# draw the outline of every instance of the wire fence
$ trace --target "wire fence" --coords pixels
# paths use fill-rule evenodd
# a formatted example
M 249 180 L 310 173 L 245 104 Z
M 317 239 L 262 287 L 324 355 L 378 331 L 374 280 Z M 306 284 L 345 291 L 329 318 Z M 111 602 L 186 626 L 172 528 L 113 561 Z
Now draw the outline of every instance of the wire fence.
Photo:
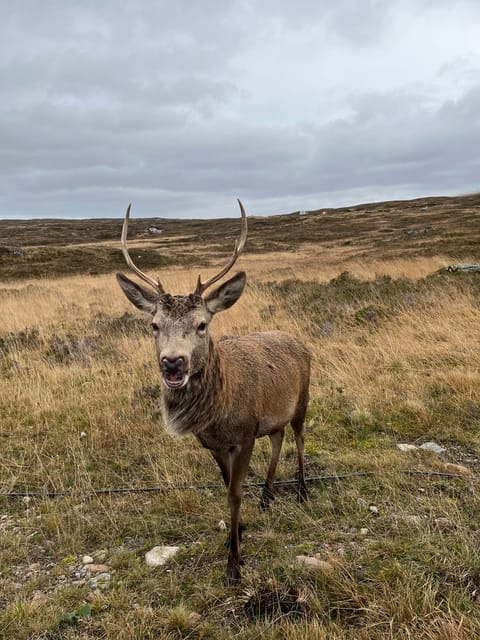
M 55 498 L 86 494 L 95 496 L 163 492 L 197 490 L 201 491 L 216 490 L 224 487 L 223 483 L 211 483 L 209 484 L 175 484 L 160 486 L 126 487 L 92 489 L 86 492 L 80 489 L 71 489 L 59 491 L 43 491 L 31 490 L 4 492 L 0 490 L 0 497 L 12 499 L 23 498 Z M 365 472 L 352 472 L 343 474 L 321 475 L 306 477 L 304 482 L 329 482 L 342 481 L 353 478 L 370 477 L 378 476 L 377 472 L 363 471 Z M 400 472 L 406 475 L 419 475 L 434 478 L 471 480 L 475 477 L 450 473 L 407 469 Z M 298 484 L 298 479 L 278 480 L 274 482 L 274 486 L 280 486 Z M 262 481 L 244 483 L 244 489 L 263 487 L 266 483 Z

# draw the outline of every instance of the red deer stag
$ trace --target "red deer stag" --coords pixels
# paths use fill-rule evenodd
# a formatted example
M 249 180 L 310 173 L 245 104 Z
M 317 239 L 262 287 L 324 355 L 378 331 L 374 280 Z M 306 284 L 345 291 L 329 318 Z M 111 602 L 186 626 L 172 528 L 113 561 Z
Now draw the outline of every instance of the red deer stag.
M 265 509 L 273 498 L 273 482 L 286 424 L 291 421 L 298 451 L 298 498 L 302 501 L 308 496 L 304 476 L 304 420 L 308 402 L 310 367 L 310 355 L 306 346 L 295 337 L 280 331 L 261 332 L 239 337 L 224 337 L 215 342 L 209 334 L 209 324 L 215 314 L 231 307 L 241 297 L 246 281 L 245 272 L 239 272 L 205 296 L 205 291 L 229 272 L 244 247 L 247 235 L 247 220 L 242 204 L 239 200 L 242 222 L 240 237 L 236 242 L 233 254 L 227 265 L 203 284 L 199 276 L 194 293 L 187 295 L 169 295 L 159 282 L 142 272 L 131 260 L 126 243 L 130 206 L 126 212 L 121 238 L 123 254 L 128 265 L 152 289 L 145 289 L 122 274 L 116 274 L 119 284 L 127 298 L 138 308 L 151 315 L 151 328 L 155 341 L 158 361 L 163 380 L 162 399 L 162 414 L 165 427 L 173 436 L 193 433 L 203 446 L 209 450 L 220 468 L 227 490 L 231 517 L 226 581 L 230 586 L 240 581 L 240 545 L 242 528 L 240 513 L 244 479 L 248 470 L 255 439 L 266 435 L 270 437 L 272 452 L 261 502 Z

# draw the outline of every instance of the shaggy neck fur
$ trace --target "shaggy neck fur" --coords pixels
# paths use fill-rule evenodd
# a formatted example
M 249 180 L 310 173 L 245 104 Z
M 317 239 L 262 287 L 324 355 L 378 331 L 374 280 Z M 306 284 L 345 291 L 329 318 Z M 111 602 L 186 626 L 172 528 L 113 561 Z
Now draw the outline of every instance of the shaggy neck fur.
M 178 390 L 162 389 L 162 415 L 166 429 L 173 435 L 181 436 L 191 433 L 196 435 L 215 423 L 222 420 L 226 409 L 221 403 L 222 399 L 228 397 L 224 391 L 225 379 L 222 369 L 221 358 L 212 340 L 210 340 L 207 360 L 202 370 L 191 376 L 186 386 Z

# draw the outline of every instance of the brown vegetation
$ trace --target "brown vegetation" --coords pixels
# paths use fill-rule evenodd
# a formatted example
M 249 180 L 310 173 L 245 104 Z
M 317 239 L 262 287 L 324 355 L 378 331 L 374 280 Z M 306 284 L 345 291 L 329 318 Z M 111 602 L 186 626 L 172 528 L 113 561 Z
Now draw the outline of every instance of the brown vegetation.
M 480 232 L 480 194 L 452 198 L 440 197 L 367 204 L 344 208 L 313 211 L 304 216 L 299 213 L 262 218 L 249 216 L 249 238 L 245 253 L 255 259 L 270 260 L 269 253 L 285 254 L 289 262 L 300 250 L 314 261 L 331 262 L 350 270 L 350 264 L 362 259 L 369 261 L 378 257 L 405 260 L 440 256 L 455 260 L 461 256 L 468 260 L 477 254 Z M 124 266 L 118 240 L 121 230 L 123 212 L 119 212 L 119 219 L 0 221 L 0 275 L 1 279 L 108 273 Z M 145 269 L 160 269 L 173 265 L 213 265 L 231 250 L 240 223 L 231 219 L 207 220 L 179 220 L 135 217 L 131 222 L 130 235 L 138 264 Z M 159 237 L 148 232 L 151 226 L 163 230 Z
M 0 364 L 1 445 L 0 478 L 2 492 L 26 490 L 73 490 L 63 499 L 0 500 L 0 636 L 14 640 L 76 638 L 299 638 L 378 640 L 385 638 L 429 640 L 471 639 L 480 636 L 480 580 L 478 474 L 480 470 L 480 275 L 435 273 L 449 262 L 479 261 L 478 199 L 467 197 L 455 223 L 457 200 L 436 199 L 422 212 L 423 203 L 372 205 L 372 213 L 350 211 L 313 215 L 312 228 L 301 238 L 308 215 L 253 221 L 253 245 L 240 262 L 250 278 L 247 290 L 237 305 L 214 320 L 211 329 L 218 335 L 279 328 L 301 335 L 315 355 L 305 448 L 306 476 L 369 472 L 343 481 L 310 483 L 310 502 L 299 506 L 288 484 L 266 514 L 259 509 L 256 488 L 246 488 L 243 584 L 234 590 L 223 587 L 224 535 L 216 526 L 225 516 L 224 489 L 211 488 L 204 491 L 175 490 L 176 485 L 218 484 L 218 471 L 208 455 L 193 439 L 173 440 L 162 430 L 157 405 L 159 378 L 152 345 L 141 316 L 132 315 L 111 274 L 75 276 L 14 279 L 2 257 Z M 88 584 L 75 584 L 75 571 L 82 553 L 101 553 L 113 576 L 109 588 L 92 594 Z M 163 284 L 171 290 L 188 292 L 200 261 L 193 255 L 191 264 L 160 270 Z M 180 554 L 164 569 L 150 569 L 144 564 L 143 553 L 156 544 L 180 544 Z M 171 492 L 113 496 L 91 494 L 96 487 L 171 486 Z M 269 460 L 269 444 L 257 441 L 247 482 L 263 477 Z M 289 437 L 279 467 L 279 478 L 294 479 L 296 463 L 295 442 Z M 421 450 L 398 451 L 397 442 L 419 445 L 431 439 L 447 448 L 441 456 Z M 471 473 L 460 477 L 409 475 L 405 471 L 444 472 L 459 464 Z M 318 556 L 332 568 L 327 572 L 294 562 L 297 555 Z M 217 243 L 229 251 L 239 223 L 229 220 L 230 237 Z M 405 228 L 439 228 L 437 234 L 406 235 Z M 223 256 L 209 249 L 212 272 Z M 155 245 L 156 240 L 138 239 L 139 247 Z M 8 248 L 25 241 L 9 235 Z M 260 250 L 273 241 L 279 251 Z M 297 229 L 288 236 L 283 223 Z

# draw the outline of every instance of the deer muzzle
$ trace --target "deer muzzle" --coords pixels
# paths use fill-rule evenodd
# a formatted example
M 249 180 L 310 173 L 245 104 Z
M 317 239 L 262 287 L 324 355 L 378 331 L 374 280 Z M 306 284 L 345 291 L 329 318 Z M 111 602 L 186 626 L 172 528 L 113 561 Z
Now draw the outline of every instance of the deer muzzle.
M 171 389 L 178 389 L 184 386 L 187 382 L 189 377 L 186 372 L 185 359 L 181 355 L 180 357 L 172 358 L 165 357 L 161 358 L 161 367 L 164 385 Z

